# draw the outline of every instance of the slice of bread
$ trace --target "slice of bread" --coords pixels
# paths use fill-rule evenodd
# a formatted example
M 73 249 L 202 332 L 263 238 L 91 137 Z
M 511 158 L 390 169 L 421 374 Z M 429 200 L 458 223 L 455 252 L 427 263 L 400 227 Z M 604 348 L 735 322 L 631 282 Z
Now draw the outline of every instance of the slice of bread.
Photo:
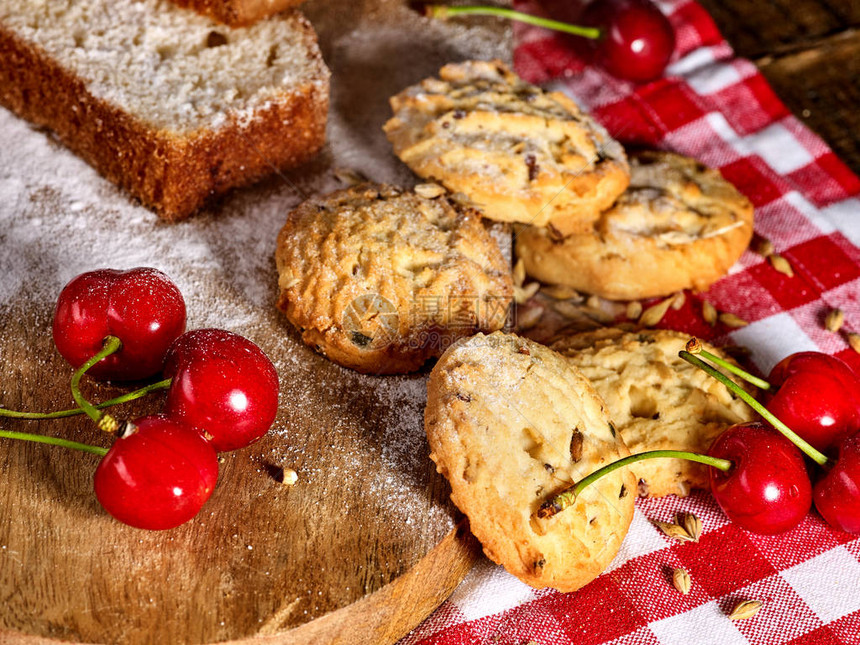
M 295 7 L 301 4 L 304 0 L 172 0 L 180 6 L 190 8 L 219 22 L 232 26 L 247 26 L 289 8 Z
M 112 181 L 125 188 L 168 221 L 190 215 L 212 197 L 281 169 L 297 165 L 311 158 L 323 144 L 329 97 L 329 72 L 322 59 L 312 25 L 294 9 L 246 28 L 229 29 L 163 0 L 4 0 L 0 5 L 0 103 L 28 120 L 54 130 L 62 141 Z

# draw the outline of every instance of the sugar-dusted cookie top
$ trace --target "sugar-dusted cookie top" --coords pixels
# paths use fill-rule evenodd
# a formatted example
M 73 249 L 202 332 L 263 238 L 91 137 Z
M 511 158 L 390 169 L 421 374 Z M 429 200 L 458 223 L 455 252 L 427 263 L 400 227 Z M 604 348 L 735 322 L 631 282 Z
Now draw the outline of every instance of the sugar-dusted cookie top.
M 471 61 L 443 66 L 437 78 L 429 78 L 391 98 L 394 116 L 383 126 L 396 154 L 419 176 L 432 179 L 465 196 L 490 219 L 551 227 L 563 234 L 584 229 L 599 216 L 600 211 L 610 206 L 628 184 L 628 168 L 623 148 L 570 98 L 559 92 L 547 92 L 520 79 L 501 62 Z
M 684 348 L 689 336 L 676 331 L 648 329 L 628 333 L 614 327 L 560 338 L 551 347 L 566 356 L 582 371 L 604 400 L 609 414 L 631 453 L 668 449 L 706 453 L 716 438 L 731 425 L 752 420 L 756 416 L 746 403 L 734 397 L 724 385 L 680 358 L 677 353 Z M 640 484 L 640 494 L 655 497 L 673 494 L 684 496 L 693 488 L 708 489 L 708 467 L 688 460 L 672 459 L 644 460 L 630 466 Z M 705 349 L 732 362 L 717 348 L 704 343 Z M 739 380 L 742 386 L 752 388 Z
M 278 237 L 276 256 L 280 293 L 278 306 L 301 332 L 304 341 L 334 361 L 362 372 L 395 373 L 417 370 L 428 358 L 440 355 L 455 339 L 482 331 L 493 331 L 504 326 L 512 295 L 511 271 L 496 242 L 485 229 L 479 214 L 450 200 L 439 185 L 415 189 L 427 196 L 385 185 L 363 184 L 316 199 L 307 200 L 291 212 Z
M 540 344 L 498 331 L 490 335 L 479 334 L 455 344 L 440 359 L 429 376 L 425 426 L 433 460 L 451 485 L 453 502 L 468 516 L 472 531 L 482 544 L 486 555 L 529 585 L 571 591 L 588 583 L 604 570 L 620 547 L 632 519 L 636 480 L 626 467 L 609 474 L 584 490 L 571 507 L 545 520 L 535 515 L 542 504 L 606 463 L 630 454 L 608 418 L 603 401 L 571 361 Z
M 517 255 L 523 259 L 527 273 L 541 281 L 569 286 L 610 299 L 626 300 L 662 296 L 686 288 L 704 290 L 725 274 L 747 247 L 753 232 L 753 208 L 749 200 L 719 173 L 690 158 L 667 152 L 643 152 L 631 156 L 631 185 L 610 209 L 604 212 L 590 231 L 564 236 L 536 227 L 522 227 L 517 234 Z

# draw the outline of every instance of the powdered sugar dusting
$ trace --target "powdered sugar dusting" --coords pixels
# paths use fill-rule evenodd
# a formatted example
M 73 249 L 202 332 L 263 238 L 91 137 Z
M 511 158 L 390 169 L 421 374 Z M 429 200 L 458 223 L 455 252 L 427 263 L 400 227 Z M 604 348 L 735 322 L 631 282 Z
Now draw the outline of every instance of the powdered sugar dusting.
M 167 224 L 104 179 L 45 132 L 0 109 L 0 145 L 4 151 L 0 179 L 0 320 L 21 316 L 35 327 L 33 333 L 48 334 L 55 298 L 65 283 L 82 272 L 103 267 L 122 269 L 148 265 L 163 271 L 177 284 L 187 303 L 189 328 L 219 327 L 244 335 L 258 344 L 273 360 L 281 380 L 281 410 L 270 437 L 257 448 L 232 454 L 228 460 L 250 459 L 296 469 L 298 479 L 290 496 L 309 490 L 325 505 L 327 491 L 354 490 L 354 508 L 336 512 L 375 513 L 396 526 L 416 526 L 436 540 L 453 527 L 454 517 L 446 486 L 431 462 L 422 424 L 426 393 L 426 374 L 392 377 L 363 376 L 330 363 L 305 346 L 276 309 L 277 279 L 274 261 L 275 240 L 289 210 L 305 198 L 342 187 L 332 170 L 351 166 L 372 179 L 410 185 L 416 180 L 393 155 L 380 127 L 390 116 L 388 97 L 420 79 L 437 73 L 441 65 L 452 60 L 506 56 L 508 46 L 495 30 L 428 22 L 393 0 L 381 1 L 378 15 L 356 15 L 358 3 L 344 1 L 307 4 L 308 15 L 319 28 L 322 51 L 334 74 L 328 144 L 320 156 L 306 167 L 228 196 L 213 208 L 179 224 Z M 402 572 L 412 562 L 392 562 L 389 571 Z M 345 436 L 354 438 L 355 446 L 343 447 Z

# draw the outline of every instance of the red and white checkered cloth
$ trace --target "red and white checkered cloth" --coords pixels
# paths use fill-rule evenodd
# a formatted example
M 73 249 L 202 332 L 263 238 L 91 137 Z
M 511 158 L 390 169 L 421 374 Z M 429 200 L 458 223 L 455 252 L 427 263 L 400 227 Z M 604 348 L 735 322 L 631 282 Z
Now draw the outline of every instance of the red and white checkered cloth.
M 516 27 L 515 68 L 526 80 L 570 93 L 621 141 L 678 151 L 719 169 L 756 205 L 755 233 L 770 240 L 794 268 L 794 278 L 777 272 L 760 256 L 748 250 L 729 275 L 704 294 L 689 294 L 681 311 L 670 310 L 661 324 L 721 343 L 734 343 L 750 347 L 754 363 L 765 373 L 781 358 L 799 350 L 819 350 L 838 356 L 860 371 L 860 357 L 847 346 L 844 331 L 860 332 L 860 182 L 818 137 L 790 114 L 752 63 L 735 57 L 704 8 L 689 0 L 661 3 L 676 31 L 677 54 L 664 79 L 637 87 L 583 64 L 559 37 L 543 29 Z M 639 500 L 633 524 L 620 553 L 605 574 L 575 594 L 535 591 L 484 559 L 445 603 L 400 645 L 588 645 L 610 643 L 621 645 L 860 644 L 860 539 L 830 529 L 815 512 L 793 531 L 772 537 L 756 536 L 730 524 L 708 494 L 699 493 L 685 499 Z M 671 521 L 676 510 L 694 511 L 705 527 L 700 542 L 681 544 L 664 536 L 648 520 Z M 752 323 L 738 330 L 706 325 L 701 316 L 701 301 L 705 297 L 719 309 L 731 312 Z M 726 617 L 738 600 L 760 599 L 764 606 L 754 618 L 733 622 Z M 688 570 L 694 582 L 686 597 L 671 587 L 671 571 L 677 566 Z M 839 307 L 846 315 L 842 334 L 827 333 L 821 324 L 825 313 Z M 518 8 L 540 14 L 536 4 L 519 2 Z

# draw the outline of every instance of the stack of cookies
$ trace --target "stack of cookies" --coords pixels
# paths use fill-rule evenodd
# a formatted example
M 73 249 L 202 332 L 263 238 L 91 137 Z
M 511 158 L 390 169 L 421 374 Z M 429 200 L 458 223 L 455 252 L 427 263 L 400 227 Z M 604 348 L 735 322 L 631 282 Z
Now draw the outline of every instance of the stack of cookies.
M 391 99 L 394 116 L 383 126 L 397 156 L 419 176 L 435 183 L 420 185 L 418 192 L 368 184 L 301 205 L 288 219 L 277 252 L 281 291 L 279 305 L 309 344 L 340 364 L 365 372 L 392 373 L 416 370 L 458 338 L 502 328 L 512 292 L 510 270 L 498 263 L 499 252 L 494 240 L 471 225 L 465 238 L 435 213 L 440 208 L 461 213 L 450 222 L 477 221 L 481 218 L 515 224 L 517 255 L 532 278 L 613 299 L 639 299 L 663 295 L 687 288 L 704 289 L 727 272 L 752 237 L 752 206 L 721 174 L 679 154 L 646 151 L 628 158 L 623 147 L 567 96 L 525 83 L 500 61 L 469 61 L 444 66 L 438 75 L 406 89 Z M 478 256 L 453 248 L 463 239 L 472 239 Z M 329 276 L 328 287 L 317 290 L 320 275 Z M 371 258 L 385 269 L 367 272 Z M 324 256 L 315 252 L 328 244 L 333 250 Z M 339 297 L 325 295 L 336 284 Z M 471 321 L 455 330 L 455 321 Z M 431 312 L 423 305 L 436 299 Z
M 631 155 L 629 161 L 621 145 L 561 92 L 546 92 L 523 81 L 500 62 L 468 62 L 444 66 L 439 76 L 409 88 L 391 99 L 394 116 L 384 127 L 397 155 L 419 176 L 437 181 L 481 210 L 485 218 L 516 223 L 516 252 L 529 275 L 542 282 L 567 286 L 612 300 L 630 300 L 666 295 L 685 288 L 703 290 L 726 273 L 751 240 L 753 210 L 750 202 L 717 172 L 681 155 L 663 152 L 645 152 Z

